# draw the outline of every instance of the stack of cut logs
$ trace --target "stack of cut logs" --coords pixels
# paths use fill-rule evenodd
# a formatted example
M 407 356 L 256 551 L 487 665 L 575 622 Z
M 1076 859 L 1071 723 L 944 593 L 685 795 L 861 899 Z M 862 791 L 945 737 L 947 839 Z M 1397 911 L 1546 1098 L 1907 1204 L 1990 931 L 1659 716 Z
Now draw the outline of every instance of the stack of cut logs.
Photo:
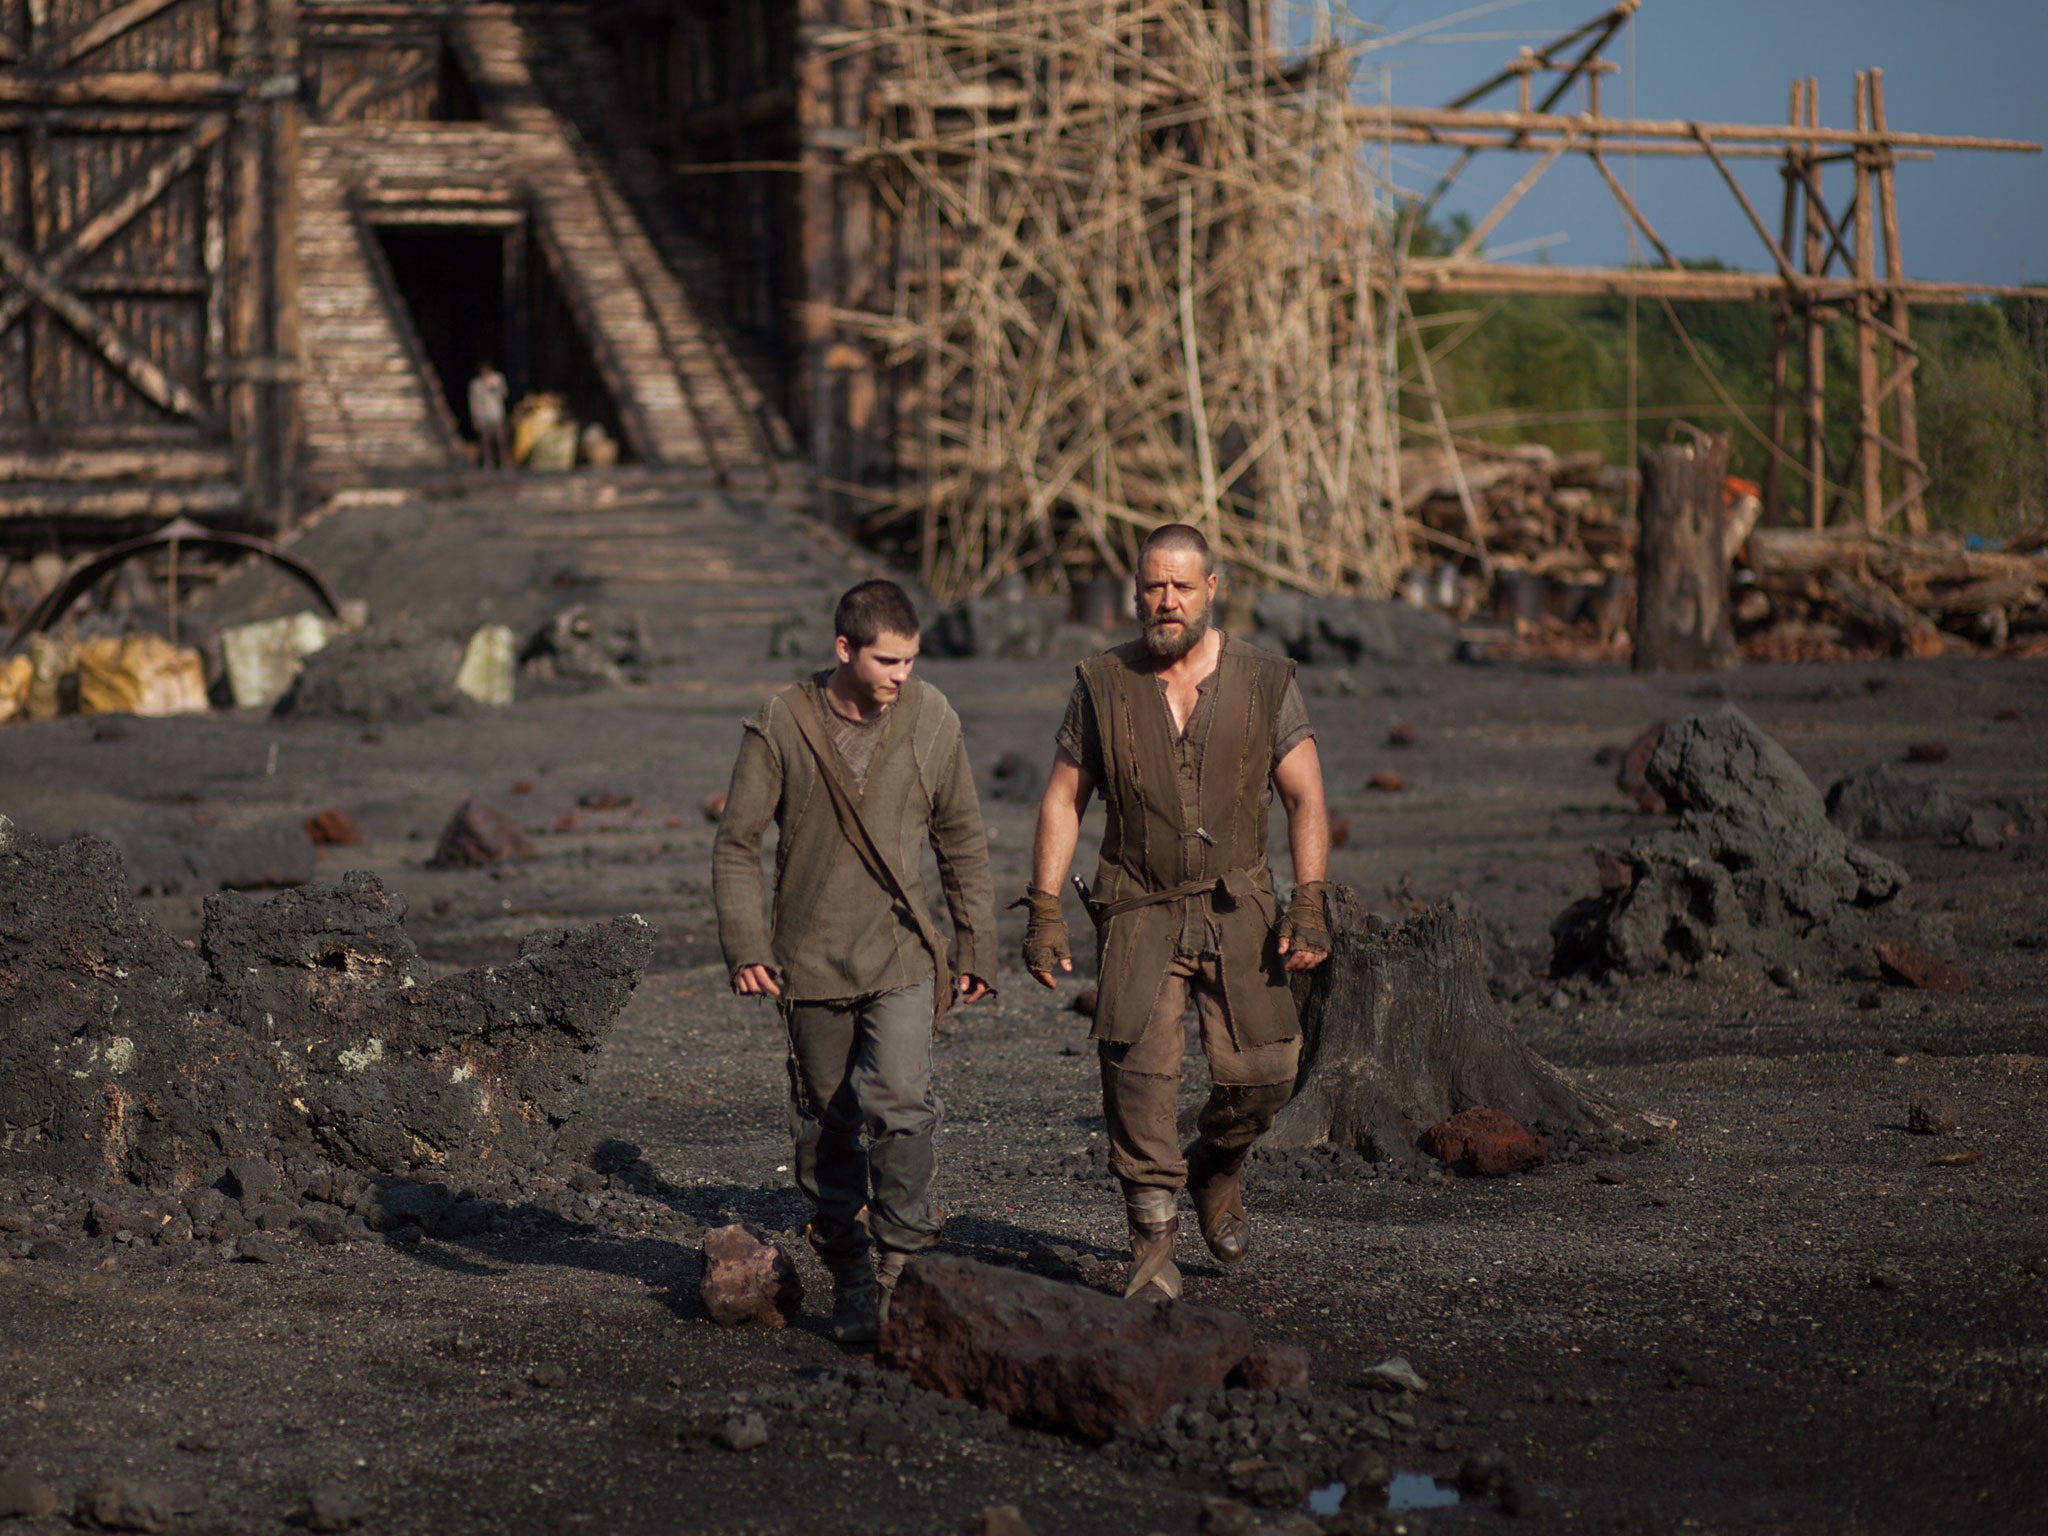
M 1850 529 L 1758 528 L 1755 486 L 1731 478 L 1726 500 L 1736 626 L 1742 654 L 1753 659 L 1822 660 L 1859 656 L 1961 653 L 2048 655 L 2048 526 L 2010 537 L 1997 549 L 1972 549 L 1956 534 L 1909 536 Z M 1561 455 L 1542 445 L 1494 446 L 1464 443 L 1456 461 L 1440 447 L 1406 450 L 1401 457 L 1402 503 L 1416 547 L 1461 571 L 1456 600 L 1443 582 L 1410 598 L 1513 621 L 1522 641 L 1544 654 L 1625 652 L 1637 525 L 1622 512 L 1634 488 L 1634 472 L 1605 464 L 1596 451 Z
M 1744 552 L 1748 571 L 1739 571 L 1735 615 L 1745 654 L 1780 659 L 1826 659 L 1848 653 L 1936 656 L 1948 652 L 1991 651 L 2030 656 L 2048 654 L 2048 526 L 2010 538 L 1998 549 L 1970 549 L 1959 535 L 1908 536 L 1870 533 L 1858 528 L 1807 529 L 1760 528 L 1750 535 Z

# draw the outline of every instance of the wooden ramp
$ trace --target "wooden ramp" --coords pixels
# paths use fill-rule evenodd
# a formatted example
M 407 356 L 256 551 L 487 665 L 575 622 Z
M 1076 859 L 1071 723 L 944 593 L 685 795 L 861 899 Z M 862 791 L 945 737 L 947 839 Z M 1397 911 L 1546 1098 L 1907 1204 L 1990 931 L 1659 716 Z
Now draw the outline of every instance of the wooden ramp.
M 615 407 L 630 455 L 649 468 L 697 470 L 721 485 L 766 486 L 787 478 L 786 436 L 606 174 L 538 93 L 527 62 L 533 44 L 511 9 L 481 6 L 453 17 L 451 40 L 483 105 L 482 122 L 383 121 L 306 127 L 301 135 L 300 242 L 305 367 L 305 433 L 313 472 L 328 480 L 449 468 L 464 462 L 457 430 L 368 227 L 387 218 L 412 223 L 530 220 Z

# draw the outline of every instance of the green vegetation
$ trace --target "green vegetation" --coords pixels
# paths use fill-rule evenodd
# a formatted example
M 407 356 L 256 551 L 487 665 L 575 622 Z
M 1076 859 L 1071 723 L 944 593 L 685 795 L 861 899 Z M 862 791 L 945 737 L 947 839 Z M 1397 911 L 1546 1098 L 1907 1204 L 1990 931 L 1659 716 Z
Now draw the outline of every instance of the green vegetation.
M 2012 300 L 1916 309 L 1911 328 L 1922 358 L 1916 377 L 1922 456 L 1930 468 L 1929 515 L 1932 526 L 1998 537 L 2048 520 L 2048 301 Z M 1625 299 L 1517 296 L 1498 301 L 1459 296 L 1418 298 L 1416 307 L 1432 349 L 1452 340 L 1462 327 L 1452 316 L 1493 312 L 1436 364 L 1453 430 L 1494 441 L 1541 441 L 1559 450 L 1598 449 L 1612 464 L 1628 462 L 1629 310 Z M 1658 299 L 1637 300 L 1637 441 L 1661 441 L 1676 419 L 1732 434 L 1732 472 L 1760 480 L 1768 453 L 1764 443 L 1729 412 Z M 1759 433 L 1768 431 L 1772 318 L 1767 302 L 1671 304 L 1670 308 L 1692 346 Z M 1827 328 L 1827 433 L 1836 478 L 1847 477 L 1856 419 L 1854 330 L 1845 317 Z M 1800 457 L 1797 388 L 1803 351 L 1795 329 L 1791 367 L 1793 456 Z M 1427 420 L 1428 402 L 1410 393 L 1401 408 L 1411 421 Z M 1803 503 L 1804 477 L 1787 473 L 1787 500 Z M 1427 244 L 1448 246 L 1459 234 L 1456 225 Z M 1896 431 L 1887 408 L 1883 431 Z

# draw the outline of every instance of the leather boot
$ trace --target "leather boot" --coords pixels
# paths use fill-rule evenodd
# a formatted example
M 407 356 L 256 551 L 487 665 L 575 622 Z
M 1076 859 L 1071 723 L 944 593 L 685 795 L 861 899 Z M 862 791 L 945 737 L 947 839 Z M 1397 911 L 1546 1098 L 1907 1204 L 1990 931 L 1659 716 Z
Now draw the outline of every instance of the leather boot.
M 836 1341 L 848 1345 L 872 1344 L 878 1338 L 880 1319 L 877 1279 L 868 1252 L 862 1251 L 828 1260 L 834 1283 L 833 1305 L 829 1332 Z
M 1204 1241 L 1215 1258 L 1226 1265 L 1242 1261 L 1249 1249 L 1250 1224 L 1243 1205 L 1241 1170 L 1249 1148 L 1221 1149 L 1206 1141 L 1197 1141 L 1188 1151 L 1188 1187 Z
M 1177 1191 L 1153 1187 L 1126 1187 L 1127 1214 L 1133 1256 L 1122 1294 L 1127 1298 L 1178 1300 L 1182 1293 L 1182 1278 L 1174 1259 L 1174 1243 L 1178 1228 Z

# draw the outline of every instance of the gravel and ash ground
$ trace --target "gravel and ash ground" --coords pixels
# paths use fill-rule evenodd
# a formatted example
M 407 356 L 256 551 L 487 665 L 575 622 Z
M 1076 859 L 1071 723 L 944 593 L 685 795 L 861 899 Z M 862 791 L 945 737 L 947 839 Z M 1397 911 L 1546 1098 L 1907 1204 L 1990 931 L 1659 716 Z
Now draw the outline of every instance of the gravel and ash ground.
M 726 992 L 709 908 L 705 796 L 723 788 L 743 714 L 823 648 L 831 596 L 864 569 L 785 512 L 621 477 L 604 487 L 350 510 L 308 531 L 299 551 L 378 618 L 457 633 L 488 620 L 534 635 L 572 601 L 643 649 L 626 684 L 540 687 L 512 709 L 53 722 L 0 733 L 0 813 L 46 841 L 88 828 L 239 831 L 345 810 L 361 841 L 317 850 L 319 881 L 366 869 L 403 900 L 424 983 L 513 961 L 529 935 L 637 914 L 655 928 L 652 963 L 602 1044 L 552 1155 L 403 1178 L 335 1168 L 315 1147 L 254 1145 L 217 1184 L 148 1188 L 0 1158 L 0 1530 L 51 1533 L 82 1523 L 182 1531 L 959 1532 L 1008 1503 L 1039 1533 L 1274 1530 L 1894 1532 L 2041 1530 L 2048 1502 L 2048 839 L 2023 812 L 2048 792 L 2048 663 L 1955 661 L 1754 668 L 1725 677 L 1640 679 L 1611 668 L 1319 662 L 1303 672 L 1345 841 L 1332 872 L 1390 915 L 1460 891 L 1489 924 L 1494 978 L 1525 1039 L 1608 1101 L 1676 1123 L 1650 1137 L 1557 1138 L 1547 1168 L 1511 1179 L 1458 1178 L 1419 1155 L 1375 1163 L 1334 1147 L 1260 1155 L 1248 1176 L 1256 1254 L 1226 1274 L 1183 1232 L 1189 1299 L 1242 1312 L 1262 1339 L 1310 1352 L 1309 1389 L 1205 1393 L 1139 1435 L 1085 1447 L 924 1392 L 826 1337 L 827 1280 L 799 1242 L 776 1019 Z M 1728 702 L 1772 736 L 1820 790 L 1940 737 L 1948 760 L 1897 769 L 1970 805 L 2019 807 L 1996 836 L 1863 841 L 1910 877 L 1901 896 L 1972 983 L 1958 994 L 1904 988 L 1855 951 L 1542 979 L 1554 917 L 1602 888 L 1592 847 L 1619 852 L 1669 826 L 1617 792 L 1608 748 Z M 956 1013 L 939 1045 L 946 1250 L 1086 1285 L 1110 1286 L 1124 1255 L 1077 975 L 1055 997 L 1008 970 L 995 1003 Z M 1000 891 L 1022 885 L 1036 786 L 1072 675 L 1057 657 L 925 663 L 962 714 L 982 780 Z M 737 1218 L 788 1243 L 808 1290 L 798 1327 L 727 1329 L 706 1321 L 696 1292 L 702 1232 Z M 511 814 L 536 852 L 486 868 L 430 867 L 441 829 L 467 796 Z M 1388 1516 L 1366 1486 L 1416 1472 L 1452 1489 L 1466 1472 L 1458 1504 Z M 217 593 L 213 622 L 290 610 L 298 598 L 253 576 Z M 136 896 L 171 941 L 201 939 L 204 890 Z M 1308 1494 L 1340 1479 L 1361 1489 L 1338 1514 L 1310 1514 Z

